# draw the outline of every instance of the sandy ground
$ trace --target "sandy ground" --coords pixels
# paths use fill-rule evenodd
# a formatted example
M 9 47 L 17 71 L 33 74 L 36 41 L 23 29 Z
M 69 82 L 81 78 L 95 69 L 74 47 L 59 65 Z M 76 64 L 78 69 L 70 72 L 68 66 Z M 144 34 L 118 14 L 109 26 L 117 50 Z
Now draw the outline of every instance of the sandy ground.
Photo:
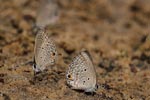
M 32 27 L 36 20 L 36 11 L 39 4 L 39 0 L 0 0 L 0 89 L 0 100 L 150 100 L 150 25 L 150 0 L 59 0 L 58 3 L 60 8 L 61 14 L 59 21 L 54 25 L 49 26 L 47 30 L 56 43 L 58 48 L 59 56 L 57 64 L 46 72 L 35 78 L 34 75 L 31 64 L 25 64 L 25 63 L 33 60 L 34 51 L 34 43 L 35 35 Z M 100 86 L 95 95 L 88 95 L 82 92 L 72 90 L 66 85 L 65 74 L 71 59 L 83 49 L 87 49 L 92 56 L 97 74 L 97 82 Z

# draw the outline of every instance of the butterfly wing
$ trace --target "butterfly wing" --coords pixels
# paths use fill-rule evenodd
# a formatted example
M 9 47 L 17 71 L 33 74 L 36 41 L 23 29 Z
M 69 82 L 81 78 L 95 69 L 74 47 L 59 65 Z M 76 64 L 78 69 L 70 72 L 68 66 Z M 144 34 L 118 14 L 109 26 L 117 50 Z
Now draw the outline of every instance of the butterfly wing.
M 37 13 L 37 19 L 36 23 L 38 27 L 44 27 L 50 24 L 52 24 L 56 22 L 58 18 L 59 15 L 58 6 L 54 0 L 41 0 L 41 3 Z
M 87 92 L 92 92 L 96 90 L 97 89 L 97 85 L 96 80 L 97 82 L 96 77 L 96 71 L 94 66 L 93 63 L 91 56 L 88 51 L 85 51 L 81 52 L 81 54 L 83 58 L 85 61 L 83 67 L 84 65 L 83 69 L 84 67 L 84 71 L 83 75 L 87 77 L 84 77 L 84 79 L 83 84 L 84 84 L 88 87 L 84 90 Z M 82 80 L 80 80 L 81 82 L 82 85 Z
M 40 52 L 42 44 L 44 43 L 45 39 L 44 37 L 46 37 L 44 34 L 44 30 L 39 30 L 36 36 L 35 41 L 34 55 L 35 56 L 34 59 L 35 57 L 35 62 L 37 62 L 39 52 Z
M 82 52 L 74 58 L 72 62 L 69 67 L 69 69 L 67 73 L 67 81 L 68 85 L 72 86 L 73 89 L 79 89 L 83 90 L 87 92 L 93 92 L 95 90 L 96 80 L 96 74 L 95 69 L 93 65 L 92 61 L 87 53 L 87 52 L 84 51 Z
M 42 71 L 47 67 L 55 64 L 56 59 L 57 57 L 57 53 L 56 46 L 51 38 L 49 38 L 47 33 L 43 32 L 39 32 L 36 37 L 35 44 L 35 60 L 37 69 L 41 70 Z

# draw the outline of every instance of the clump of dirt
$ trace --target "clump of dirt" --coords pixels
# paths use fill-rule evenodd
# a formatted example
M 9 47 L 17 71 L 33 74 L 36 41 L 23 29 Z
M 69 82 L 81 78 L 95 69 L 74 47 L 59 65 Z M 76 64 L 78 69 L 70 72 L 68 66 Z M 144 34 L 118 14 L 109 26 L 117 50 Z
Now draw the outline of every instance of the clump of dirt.
M 57 64 L 47 71 L 41 74 L 37 77 L 35 77 L 32 69 L 32 64 L 27 63 L 33 60 L 34 53 L 34 44 L 35 34 L 33 34 L 33 25 L 36 20 L 36 11 L 39 4 L 39 0 L 0 0 L 0 10 L 1 14 L 0 19 L 0 85 L 0 99 L 9 100 L 22 100 L 26 99 L 31 100 L 102 100 L 141 100 L 150 99 L 150 28 L 149 24 L 150 20 L 150 1 L 148 0 L 84 0 L 57 0 L 61 13 L 60 18 L 56 25 L 50 26 L 47 29 L 51 36 L 55 41 L 58 48 L 59 56 Z M 87 49 L 92 56 L 97 74 L 97 82 L 100 86 L 95 95 L 88 95 L 82 92 L 75 91 L 69 88 L 66 84 L 65 72 L 72 58 L 83 49 Z

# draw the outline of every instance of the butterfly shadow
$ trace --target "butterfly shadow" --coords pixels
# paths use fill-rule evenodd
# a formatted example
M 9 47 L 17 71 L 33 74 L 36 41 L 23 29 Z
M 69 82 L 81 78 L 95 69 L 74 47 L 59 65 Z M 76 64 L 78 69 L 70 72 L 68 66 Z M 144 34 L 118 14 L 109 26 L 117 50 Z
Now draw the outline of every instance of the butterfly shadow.
M 93 96 L 97 94 L 96 92 L 86 92 L 83 90 L 71 89 L 74 91 L 78 92 L 79 93 L 83 93 L 88 96 Z M 70 90 L 72 87 L 66 83 L 65 83 Z

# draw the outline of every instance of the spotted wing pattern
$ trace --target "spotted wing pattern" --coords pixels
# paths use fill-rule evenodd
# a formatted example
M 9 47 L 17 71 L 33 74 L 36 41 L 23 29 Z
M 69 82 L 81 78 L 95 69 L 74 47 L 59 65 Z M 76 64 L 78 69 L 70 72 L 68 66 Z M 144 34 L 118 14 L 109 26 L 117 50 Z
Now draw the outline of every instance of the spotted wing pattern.
M 56 61 L 57 57 L 57 53 L 56 46 L 54 43 L 54 41 L 50 38 L 49 38 L 47 33 L 45 31 L 41 30 L 40 30 L 37 35 L 35 41 L 35 48 L 34 50 L 35 54 L 35 58 L 34 56 L 36 65 L 35 71 L 42 71 L 49 66 L 54 65 Z
M 96 90 L 96 72 L 89 54 L 87 51 L 84 51 L 82 52 L 74 58 L 72 62 L 69 66 L 69 69 L 68 69 L 66 77 L 67 77 L 67 84 L 73 88 L 71 89 L 75 89 L 84 90 L 86 92 L 92 92 Z

